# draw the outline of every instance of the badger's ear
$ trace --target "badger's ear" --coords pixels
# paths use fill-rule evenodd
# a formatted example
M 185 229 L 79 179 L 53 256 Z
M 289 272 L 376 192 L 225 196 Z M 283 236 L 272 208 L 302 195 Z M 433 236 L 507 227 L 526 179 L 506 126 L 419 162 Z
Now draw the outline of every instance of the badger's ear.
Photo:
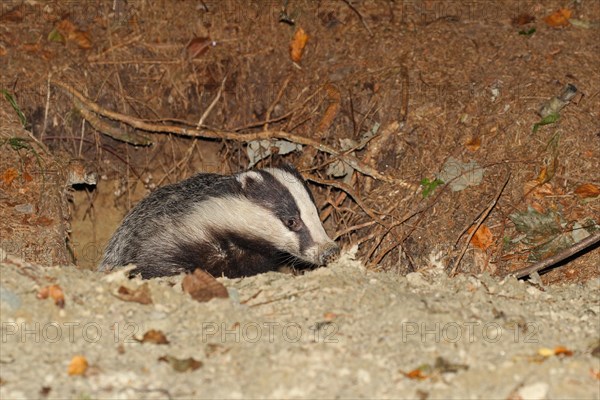
M 247 171 L 237 175 L 236 180 L 241 184 L 242 190 L 246 191 L 250 187 L 255 184 L 263 181 L 263 177 L 259 173 L 255 171 Z

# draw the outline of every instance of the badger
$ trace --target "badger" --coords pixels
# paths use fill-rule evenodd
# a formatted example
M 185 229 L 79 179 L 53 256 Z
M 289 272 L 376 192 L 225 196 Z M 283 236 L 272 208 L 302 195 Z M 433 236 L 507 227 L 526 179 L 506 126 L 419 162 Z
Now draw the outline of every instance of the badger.
M 273 270 L 282 265 L 318 266 L 328 264 L 340 250 L 337 244 L 329 238 L 319 218 L 313 195 L 299 172 L 291 164 L 280 167 L 251 170 L 232 175 L 200 173 L 185 180 L 156 189 L 131 209 L 107 245 L 99 270 L 104 271 L 130 264 L 136 265 L 131 275 L 140 274 L 144 278 L 173 275 L 201 268 L 214 276 L 243 277 Z

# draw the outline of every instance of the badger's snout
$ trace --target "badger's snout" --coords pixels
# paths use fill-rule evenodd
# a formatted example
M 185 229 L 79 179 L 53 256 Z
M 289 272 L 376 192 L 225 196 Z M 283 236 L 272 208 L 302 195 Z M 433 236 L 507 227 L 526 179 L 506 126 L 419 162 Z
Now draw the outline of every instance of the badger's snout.
M 319 260 L 320 265 L 325 265 L 329 263 L 335 259 L 340 253 L 340 249 L 338 245 L 334 242 L 330 242 L 325 245 L 320 249 Z

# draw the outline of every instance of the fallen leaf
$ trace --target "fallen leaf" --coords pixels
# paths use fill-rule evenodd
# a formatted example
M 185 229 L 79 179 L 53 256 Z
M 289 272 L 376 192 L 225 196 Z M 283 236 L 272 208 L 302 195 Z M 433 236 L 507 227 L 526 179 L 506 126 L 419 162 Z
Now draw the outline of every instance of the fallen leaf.
M 599 196 L 600 194 L 600 187 L 597 186 L 593 184 L 585 184 L 578 186 L 575 190 L 575 194 L 581 198 L 594 198 Z
M 527 30 L 522 30 L 518 32 L 520 34 L 518 35 L 529 36 L 533 35 L 536 31 L 536 28 L 531 28 Z
M 17 23 L 21 22 L 24 18 L 25 14 L 24 6 L 25 5 L 21 4 L 17 6 L 16 6 L 9 10 L 5 13 L 0 16 L 0 21 L 7 22 L 17 22 Z
M 78 355 L 73 357 L 68 368 L 68 374 L 72 376 L 75 375 L 83 375 L 86 371 L 88 367 L 88 363 L 86 358 L 84 356 Z
M 317 131 L 318 133 L 324 132 L 330 127 L 333 121 L 339 112 L 341 105 L 341 93 L 335 86 L 331 84 L 327 84 L 325 88 L 327 93 L 327 99 L 328 105 L 322 118 L 318 126 Z
M 48 35 L 47 40 L 51 42 L 62 43 L 66 43 L 66 39 L 65 38 L 57 29 L 58 28 L 54 28 Z
M 249 142 L 247 148 L 247 154 L 250 161 L 249 166 L 252 167 L 261 160 L 266 158 L 273 154 L 284 155 L 296 151 L 302 151 L 302 145 L 283 140 L 273 140 L 265 139 L 263 140 L 258 140 Z
M 162 344 L 169 344 L 169 341 L 167 339 L 165 335 L 162 331 L 152 329 L 148 331 L 143 335 L 142 339 L 135 339 L 139 342 L 143 343 Z
M 153 303 L 150 293 L 149 287 L 147 283 L 145 283 L 135 289 L 130 289 L 124 286 L 120 286 L 118 290 L 117 297 L 124 301 L 132 302 L 136 302 L 145 305 Z
M 560 115 L 557 113 L 552 113 L 543 118 L 538 122 L 534 124 L 532 129 L 532 133 L 536 133 L 539 129 L 542 126 L 555 123 L 556 122 L 560 119 Z
M 560 8 L 560 9 L 551 14 L 544 18 L 545 23 L 552 27 L 564 27 L 569 25 L 569 19 L 573 12 L 569 9 L 564 8 Z
M 324 319 L 327 321 L 331 321 L 335 320 L 338 316 L 338 314 L 331 312 L 327 312 L 325 313 L 324 314 Z
M 305 47 L 309 38 L 309 37 L 303 29 L 303 28 L 299 27 L 296 31 L 290 45 L 290 53 L 292 61 L 297 62 L 301 60 L 303 53 Z
M 175 371 L 180 372 L 193 371 L 198 369 L 203 366 L 203 363 L 192 358 L 182 359 L 178 359 L 175 357 L 169 355 L 163 356 L 158 359 L 158 361 L 163 362 L 167 362 Z
M 424 380 L 428 378 L 429 376 L 424 374 L 422 370 L 419 368 L 413 370 L 406 373 L 402 372 L 403 375 L 408 378 L 414 380 Z
M 540 184 L 538 180 L 539 176 L 534 180 L 528 181 L 524 183 L 523 187 L 523 191 L 526 196 L 535 198 L 540 199 L 548 196 L 552 196 L 556 195 L 555 191 L 551 183 Z
M 513 17 L 512 22 L 513 26 L 522 26 L 534 21 L 535 17 L 528 13 L 524 12 L 515 17 Z
M 480 184 L 483 178 L 484 173 L 484 169 L 480 167 L 476 161 L 471 161 L 467 163 L 461 162 L 453 157 L 449 157 L 442 167 L 442 171 L 437 176 L 437 178 L 444 182 L 447 182 L 452 191 L 461 191 L 470 186 L 476 186 Z
M 540 171 L 535 181 L 539 184 L 550 181 L 549 180 L 548 177 L 548 170 L 546 166 L 543 166 Z
M 522 212 L 516 212 L 509 215 L 509 219 L 514 223 L 517 231 L 526 235 L 521 241 L 530 247 L 528 260 L 535 261 L 546 258 L 559 252 L 573 245 L 574 241 L 570 231 L 565 231 L 564 226 L 566 223 L 561 213 L 555 210 L 549 210 L 545 212 L 537 211 L 529 205 L 527 210 Z
M 538 354 L 543 357 L 550 357 L 554 355 L 555 353 L 553 349 L 547 348 L 539 348 L 538 350 Z
M 54 222 L 53 219 L 49 218 L 45 216 L 40 216 L 34 221 L 33 222 L 34 225 L 41 226 L 50 226 Z
M 554 355 L 559 356 L 564 356 L 569 357 L 573 355 L 573 351 L 570 350 L 563 346 L 558 346 L 554 348 Z
M 481 141 L 480 137 L 474 137 L 465 143 L 465 147 L 470 151 L 473 152 L 477 151 L 480 147 L 481 145 Z
M 10 167 L 12 168 L 9 168 L 3 173 L 1 178 L 5 185 L 10 185 L 14 180 L 14 179 L 18 177 L 18 171 L 14 168 Z
M 59 33 L 65 37 L 67 41 L 73 42 L 78 45 L 82 49 L 92 49 L 92 43 L 88 32 L 78 29 L 72 22 L 67 19 L 61 20 L 56 27 L 56 29 Z
M 600 370 L 597 371 L 592 368 L 590 368 L 590 372 L 592 376 L 593 377 L 599 380 L 600 380 Z
M 41 289 L 37 294 L 37 299 L 46 299 L 49 297 L 53 299 L 56 306 L 60 308 L 64 308 L 65 302 L 64 294 L 61 287 L 58 285 L 51 285 Z
M 216 42 L 211 40 L 209 37 L 196 37 L 191 40 L 186 49 L 187 54 L 190 59 L 198 58 L 205 53 L 211 47 L 215 46 Z
M 471 244 L 476 247 L 481 248 L 479 249 L 485 250 L 489 248 L 493 242 L 494 237 L 489 228 L 485 225 L 481 225 L 475 233 L 471 239 Z M 469 234 L 473 231 L 474 227 L 471 227 L 468 232 Z
M 433 369 L 435 372 L 442 373 L 456 373 L 462 370 L 468 370 L 469 366 L 465 364 L 460 364 L 449 361 L 442 357 L 438 356 L 435 361 Z
M 184 292 L 189 293 L 194 300 L 201 302 L 206 302 L 214 298 L 228 298 L 229 296 L 226 288 L 212 276 L 206 272 L 200 269 L 196 269 L 193 274 L 189 274 L 184 277 L 182 283 L 182 288 Z
M 205 347 L 205 355 L 209 358 L 218 355 L 222 355 L 228 353 L 231 349 L 230 347 L 226 347 L 221 344 L 215 343 L 207 343 Z

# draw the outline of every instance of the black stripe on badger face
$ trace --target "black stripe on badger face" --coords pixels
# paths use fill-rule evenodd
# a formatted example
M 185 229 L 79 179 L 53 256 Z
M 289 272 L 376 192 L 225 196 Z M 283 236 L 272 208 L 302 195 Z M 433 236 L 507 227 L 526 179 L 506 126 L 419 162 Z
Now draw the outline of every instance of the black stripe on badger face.
M 315 245 L 311 232 L 301 213 L 300 207 L 288 187 L 273 175 L 273 170 L 258 170 L 245 173 L 238 178 L 241 184 L 242 189 L 246 197 L 255 203 L 270 210 L 281 222 L 287 229 L 295 233 L 298 239 L 299 249 L 300 254 L 304 254 L 305 250 L 310 247 Z M 313 208 L 314 206 L 314 201 L 310 192 L 304 181 L 298 172 L 291 167 L 295 174 L 290 170 L 289 175 L 294 177 L 292 185 L 301 186 L 295 190 L 303 189 L 310 200 Z M 307 201 L 304 199 L 298 199 L 301 201 Z M 282 171 L 289 171 L 281 168 Z

